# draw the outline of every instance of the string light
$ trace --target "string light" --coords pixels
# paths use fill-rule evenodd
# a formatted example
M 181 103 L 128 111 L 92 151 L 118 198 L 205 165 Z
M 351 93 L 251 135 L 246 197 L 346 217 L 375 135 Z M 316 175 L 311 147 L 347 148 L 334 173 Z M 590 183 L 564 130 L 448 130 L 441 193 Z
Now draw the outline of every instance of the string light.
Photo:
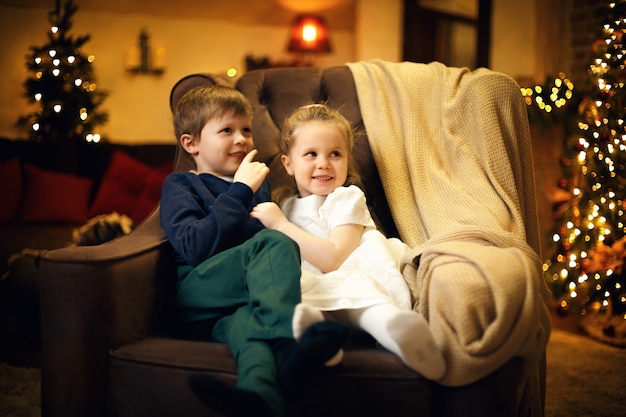
M 549 87 L 545 89 L 540 84 L 532 88 L 526 87 L 521 88 L 521 92 L 527 105 L 531 105 L 535 104 L 539 109 L 548 113 L 552 112 L 555 108 L 558 109 L 565 106 L 569 100 L 573 97 L 574 84 L 561 72 L 558 77 L 553 80 Z

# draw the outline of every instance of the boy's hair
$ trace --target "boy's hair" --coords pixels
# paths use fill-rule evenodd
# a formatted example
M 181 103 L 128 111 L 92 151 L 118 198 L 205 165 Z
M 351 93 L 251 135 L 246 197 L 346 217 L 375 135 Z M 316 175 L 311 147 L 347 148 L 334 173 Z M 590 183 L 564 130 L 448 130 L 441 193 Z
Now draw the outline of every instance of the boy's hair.
M 237 117 L 246 116 L 252 118 L 252 107 L 248 99 L 240 92 L 230 87 L 219 85 L 214 85 L 210 86 L 202 86 L 193 88 L 183 95 L 176 105 L 173 118 L 175 134 L 178 141 L 184 133 L 192 136 L 194 141 L 199 140 L 201 132 L 208 121 L 216 117 L 220 117 L 226 114 L 231 114 Z
M 342 134 L 345 139 L 348 150 L 348 169 L 346 181 L 344 186 L 351 185 L 361 186 L 361 179 L 353 153 L 355 133 L 347 119 L 338 111 L 322 104 L 313 104 L 300 107 L 293 112 L 284 122 L 282 126 L 281 136 L 279 142 L 280 151 L 282 155 L 288 155 L 294 143 L 294 131 L 305 123 L 316 121 L 336 126 Z M 297 193 L 297 188 L 294 180 L 288 185 L 275 190 L 273 200 L 279 203 L 286 198 Z

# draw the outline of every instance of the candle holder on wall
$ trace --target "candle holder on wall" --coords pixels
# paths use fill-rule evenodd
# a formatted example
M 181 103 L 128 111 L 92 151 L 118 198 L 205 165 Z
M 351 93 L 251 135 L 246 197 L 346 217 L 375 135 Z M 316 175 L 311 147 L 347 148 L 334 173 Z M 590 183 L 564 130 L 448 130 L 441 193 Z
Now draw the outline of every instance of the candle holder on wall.
M 137 74 L 156 75 L 162 74 L 165 70 L 165 48 L 161 47 L 152 50 L 150 45 L 148 33 L 143 29 L 138 36 L 138 46 L 130 48 L 127 53 L 125 66 L 127 71 Z

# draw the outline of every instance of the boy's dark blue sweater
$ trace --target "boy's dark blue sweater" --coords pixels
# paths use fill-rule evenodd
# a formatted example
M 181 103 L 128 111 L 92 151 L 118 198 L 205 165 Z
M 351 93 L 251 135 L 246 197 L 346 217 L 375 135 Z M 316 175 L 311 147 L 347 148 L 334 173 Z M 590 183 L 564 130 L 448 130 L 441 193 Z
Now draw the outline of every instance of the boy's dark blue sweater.
M 216 254 L 245 242 L 264 228 L 257 219 L 250 219 L 249 214 L 252 208 L 257 204 L 271 199 L 269 182 L 267 178 L 257 192 L 253 193 L 250 187 L 240 182 L 231 183 L 210 174 L 196 174 L 188 172 L 177 172 L 169 175 L 163 183 L 160 210 L 160 220 L 166 235 L 178 255 L 177 264 L 182 265 L 187 264 L 195 267 L 203 261 Z

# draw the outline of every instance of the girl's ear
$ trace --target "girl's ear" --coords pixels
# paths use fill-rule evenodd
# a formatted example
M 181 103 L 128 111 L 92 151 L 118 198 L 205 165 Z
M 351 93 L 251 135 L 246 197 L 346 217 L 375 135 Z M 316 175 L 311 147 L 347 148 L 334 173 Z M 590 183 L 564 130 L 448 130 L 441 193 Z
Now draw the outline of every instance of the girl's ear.
M 286 155 L 281 155 L 281 161 L 287 173 L 291 176 L 294 176 L 293 171 L 291 167 L 291 162 L 288 156 Z
M 197 149 L 197 145 L 192 135 L 188 134 L 182 134 L 180 140 L 181 145 L 185 151 L 191 155 L 195 155 L 198 153 Z

